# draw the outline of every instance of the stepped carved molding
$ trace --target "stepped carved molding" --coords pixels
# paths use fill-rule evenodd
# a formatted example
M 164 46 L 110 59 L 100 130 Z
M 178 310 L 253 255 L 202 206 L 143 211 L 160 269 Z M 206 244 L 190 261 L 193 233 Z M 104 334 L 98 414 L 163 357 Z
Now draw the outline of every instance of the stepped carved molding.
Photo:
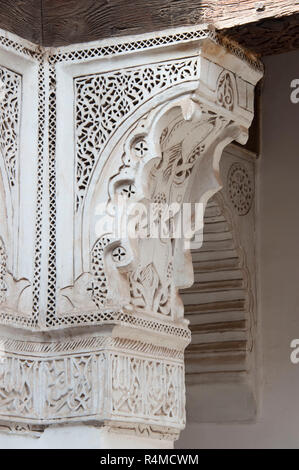
M 0 208 L 3 222 L 0 226 L 0 322 L 1 326 L 0 389 L 0 421 L 33 426 L 90 421 L 141 434 L 176 436 L 185 423 L 184 350 L 191 339 L 179 290 L 191 286 L 194 279 L 189 244 L 197 229 L 194 225 L 196 204 L 208 205 L 208 201 L 221 187 L 219 165 L 223 149 L 234 140 L 245 144 L 253 117 L 254 87 L 262 75 L 260 63 L 235 45 L 225 44 L 213 31 L 192 29 L 54 49 L 40 48 L 4 32 L 0 37 L 1 104 L 0 109 Z M 191 207 L 189 231 L 178 236 L 166 234 L 165 227 L 178 228 L 183 205 Z M 245 191 L 239 173 L 232 175 L 232 197 L 240 204 L 239 190 Z M 247 192 L 243 204 L 249 210 Z M 116 231 L 116 219 L 123 230 Z
M 239 151 L 243 157 L 236 156 L 236 151 L 233 147 L 231 151 L 225 151 L 221 166 L 221 177 L 225 184 L 222 190 L 213 196 L 207 204 L 204 219 L 203 243 L 201 248 L 192 250 L 192 255 L 195 281 L 192 287 L 182 292 L 185 309 L 185 316 L 190 322 L 192 341 L 185 353 L 187 383 L 191 388 L 199 386 L 215 388 L 215 384 L 230 385 L 231 400 L 226 401 L 226 419 L 222 416 L 220 405 L 218 417 L 213 408 L 215 404 L 207 395 L 201 401 L 201 409 L 206 408 L 198 420 L 237 420 L 247 420 L 255 416 L 254 404 L 247 413 L 235 403 L 238 387 L 241 395 L 247 393 L 252 396 L 253 405 L 255 401 L 255 377 L 256 373 L 255 358 L 256 314 L 255 269 L 255 240 L 254 179 L 254 162 L 252 157 L 248 159 Z M 231 417 L 227 411 L 227 407 L 231 407 Z M 219 396 L 223 393 L 219 386 Z M 221 404 L 221 396 L 216 399 Z
M 252 321 L 253 296 L 249 272 L 247 266 L 246 254 L 239 243 L 239 238 L 235 231 L 236 227 L 232 226 L 222 194 L 218 193 L 208 202 L 205 214 L 205 224 L 203 245 L 200 249 L 192 251 L 195 280 L 193 286 L 183 293 L 186 317 L 190 319 L 193 336 L 192 344 L 188 348 L 186 354 L 191 357 L 195 354 L 202 355 L 202 360 L 206 354 L 210 363 L 211 355 L 215 354 L 215 373 L 221 372 L 221 368 L 217 361 L 217 353 L 221 365 L 221 357 L 225 355 L 222 366 L 224 371 L 235 371 L 235 364 L 231 363 L 231 370 L 226 361 L 230 353 L 237 356 L 238 372 L 245 371 L 247 366 L 246 353 L 252 349 L 252 338 L 250 332 Z M 211 369 L 202 367 L 203 373 L 214 371 L 211 363 Z M 239 361 L 243 359 L 243 365 L 240 369 Z

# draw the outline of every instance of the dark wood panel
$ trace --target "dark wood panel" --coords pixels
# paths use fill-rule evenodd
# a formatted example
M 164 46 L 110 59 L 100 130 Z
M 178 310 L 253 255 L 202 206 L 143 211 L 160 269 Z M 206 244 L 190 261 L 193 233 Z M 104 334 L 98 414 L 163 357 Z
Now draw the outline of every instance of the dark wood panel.
M 249 135 L 247 143 L 244 145 L 238 144 L 237 142 L 233 142 L 237 145 L 250 151 L 255 153 L 258 158 L 260 156 L 261 146 L 261 106 L 262 82 L 258 82 L 255 89 L 254 116 L 251 126 L 249 128 Z
M 172 27 L 206 23 L 212 24 L 227 35 L 248 48 L 263 55 L 286 51 L 299 48 L 299 0 L 257 1 L 253 0 L 102 0 L 0 0 L 0 27 L 39 44 L 47 46 L 58 46 L 116 36 L 149 32 Z
M 299 49 L 299 13 L 288 17 L 262 20 L 257 22 L 228 29 L 222 30 L 223 33 L 229 37 L 235 40 L 246 48 L 256 52 L 262 56 L 276 54 L 297 49 Z
M 211 11 L 207 7 L 211 2 L 183 0 L 134 0 L 130 1 L 122 0 L 70 0 L 66 1 L 56 0 L 43 0 L 44 36 L 44 45 L 55 46 L 77 42 L 83 42 L 107 37 L 148 32 L 174 26 L 195 24 L 203 21 L 204 13 Z
M 245 24 L 249 29 L 251 23 L 255 24 L 264 19 L 286 17 L 299 12 L 299 0 L 258 1 L 254 0 L 160 0 L 42 0 L 43 20 L 43 44 L 49 46 L 56 46 L 79 42 L 84 42 L 108 37 L 149 32 L 172 27 L 206 23 L 212 24 L 220 30 L 227 28 L 238 27 Z
M 299 12 L 299 0 L 261 0 L 263 1 L 255 0 L 256 1 L 248 0 L 237 0 L 232 1 L 224 0 L 217 0 L 215 7 L 215 14 L 213 22 L 216 28 L 222 29 L 260 21 L 261 19 L 285 17 Z
M 33 42 L 40 44 L 42 41 L 41 14 L 41 0 L 0 0 L 0 28 L 16 34 Z

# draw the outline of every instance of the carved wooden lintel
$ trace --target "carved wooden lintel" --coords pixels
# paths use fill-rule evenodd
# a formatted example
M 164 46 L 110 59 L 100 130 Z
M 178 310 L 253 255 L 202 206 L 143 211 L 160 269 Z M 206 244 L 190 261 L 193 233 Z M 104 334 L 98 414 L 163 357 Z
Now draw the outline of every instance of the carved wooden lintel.
M 248 48 L 254 48 L 255 52 L 263 54 L 271 54 L 286 51 L 298 46 L 298 3 L 293 0 L 282 0 L 262 1 L 250 0 L 237 2 L 228 0 L 209 0 L 202 2 L 195 0 L 181 0 L 177 1 L 159 0 L 150 0 L 145 4 L 143 0 L 137 0 L 133 3 L 116 0 L 110 0 L 109 3 L 92 0 L 43 0 L 39 3 L 32 0 L 24 0 L 20 3 L 13 0 L 1 0 L 0 27 L 42 46 L 55 47 L 126 35 L 141 34 L 173 27 L 186 27 L 195 25 L 199 26 L 209 24 L 241 43 Z

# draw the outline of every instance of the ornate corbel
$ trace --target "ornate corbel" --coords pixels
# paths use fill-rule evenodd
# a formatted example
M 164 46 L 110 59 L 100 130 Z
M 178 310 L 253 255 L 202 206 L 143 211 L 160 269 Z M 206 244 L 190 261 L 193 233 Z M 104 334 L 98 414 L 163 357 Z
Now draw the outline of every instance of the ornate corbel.
M 244 144 L 253 116 L 254 87 L 262 74 L 259 62 L 235 46 L 223 46 L 216 34 L 208 30 L 193 30 L 116 42 L 37 51 L 32 45 L 15 38 L 1 42 L 6 58 L 11 53 L 22 57 L 26 73 L 37 77 L 29 90 L 37 86 L 37 121 L 32 121 L 32 147 L 39 157 L 32 164 L 32 173 L 25 173 L 23 164 L 16 176 L 20 197 L 5 196 L 5 188 L 0 187 L 0 207 L 11 205 L 21 211 L 20 234 L 11 244 L 7 243 L 14 222 L 7 221 L 0 230 L 0 302 L 2 329 L 0 372 L 0 411 L 1 429 L 12 428 L 4 423 L 16 423 L 19 428 L 45 429 L 41 439 L 45 439 L 51 427 L 59 425 L 86 424 L 105 433 L 105 445 L 112 445 L 111 435 L 135 436 L 141 446 L 171 446 L 185 424 L 184 350 L 191 338 L 178 290 L 194 283 L 189 241 L 201 227 L 196 226 L 195 204 L 201 203 L 204 209 L 209 199 L 221 188 L 219 164 L 223 148 L 234 140 Z M 25 295 L 26 312 L 15 303 L 7 304 L 18 287 Z M 35 222 L 35 240 L 28 245 L 29 231 L 24 229 L 25 220 Z M 36 187 L 37 197 L 27 205 L 22 200 L 28 187 Z M 6 280 L 6 266 L 10 267 L 14 287 Z M 181 219 L 184 206 L 188 207 L 188 220 Z M 16 144 L 21 148 L 24 144 L 22 131 Z M 15 154 L 16 163 L 22 159 L 22 152 Z M 29 109 L 20 105 L 20 116 Z M 24 95 L 28 81 L 24 80 Z M 16 73 L 23 74 L 17 65 Z M 28 267 L 28 259 L 35 261 Z

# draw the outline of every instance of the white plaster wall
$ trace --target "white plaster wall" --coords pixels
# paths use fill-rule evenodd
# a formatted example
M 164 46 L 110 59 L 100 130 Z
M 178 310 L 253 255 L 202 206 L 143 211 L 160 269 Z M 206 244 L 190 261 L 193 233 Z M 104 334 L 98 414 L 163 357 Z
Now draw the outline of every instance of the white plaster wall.
M 48 428 L 42 433 L 40 437 L 9 435 L 0 432 L 0 449 L 80 449 L 173 449 L 173 441 L 156 439 L 110 432 L 104 429 L 92 426 L 76 424 L 71 426 L 57 426 Z
M 258 415 L 254 423 L 240 424 L 203 424 L 189 423 L 177 444 L 176 448 L 299 448 L 299 365 L 293 365 L 290 361 L 290 343 L 292 339 L 299 338 L 299 154 L 299 104 L 292 104 L 290 100 L 290 82 L 295 78 L 299 78 L 299 51 L 265 58 L 266 72 L 263 90 L 262 109 L 262 153 L 258 168 L 259 180 L 257 185 L 258 195 L 258 232 L 259 296 L 260 363 L 259 367 L 262 372 Z

